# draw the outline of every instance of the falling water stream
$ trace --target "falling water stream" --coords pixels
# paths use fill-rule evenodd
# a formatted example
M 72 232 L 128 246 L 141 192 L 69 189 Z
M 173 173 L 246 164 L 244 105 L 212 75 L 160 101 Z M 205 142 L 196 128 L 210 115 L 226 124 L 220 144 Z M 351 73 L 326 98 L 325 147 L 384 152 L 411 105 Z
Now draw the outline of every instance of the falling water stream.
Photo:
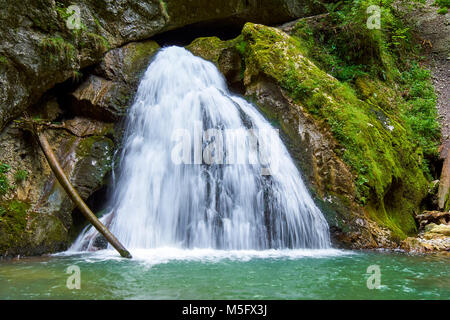
M 120 241 L 129 249 L 170 247 L 183 248 L 208 248 L 234 250 L 250 249 L 261 250 L 265 249 L 304 248 L 324 249 L 330 246 L 328 224 L 309 194 L 296 167 L 279 137 L 254 106 L 243 99 L 230 93 L 222 76 L 214 65 L 179 47 L 168 47 L 160 51 L 148 68 L 139 86 L 135 101 L 128 114 L 118 181 L 112 196 L 109 215 L 103 218 Z M 98 242 L 95 230 L 87 228 L 70 250 L 93 250 Z

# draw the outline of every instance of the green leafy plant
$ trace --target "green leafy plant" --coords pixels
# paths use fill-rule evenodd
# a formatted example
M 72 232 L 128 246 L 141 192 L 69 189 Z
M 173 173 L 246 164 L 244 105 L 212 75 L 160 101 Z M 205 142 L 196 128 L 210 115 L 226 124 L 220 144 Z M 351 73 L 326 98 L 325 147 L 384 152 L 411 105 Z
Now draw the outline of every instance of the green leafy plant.
M 409 29 L 408 27 L 404 28 L 398 28 L 394 30 L 392 36 L 391 35 L 393 45 L 398 46 L 402 45 L 402 41 L 403 42 L 408 40 L 408 36 L 407 33 Z
M 58 1 L 56 1 L 56 10 L 58 14 L 61 18 L 65 20 L 69 18 L 71 15 L 71 14 L 67 12 L 67 9 L 64 4 Z
M 440 127 L 436 120 L 438 116 L 436 106 L 436 96 L 430 80 L 431 75 L 429 71 L 422 68 L 416 61 L 411 62 L 410 68 L 402 73 L 402 79 L 405 83 L 405 87 L 409 89 L 405 98 L 406 102 L 403 114 L 403 118 L 406 123 L 411 129 L 411 141 L 422 149 L 425 156 L 431 158 L 436 157 L 440 139 Z

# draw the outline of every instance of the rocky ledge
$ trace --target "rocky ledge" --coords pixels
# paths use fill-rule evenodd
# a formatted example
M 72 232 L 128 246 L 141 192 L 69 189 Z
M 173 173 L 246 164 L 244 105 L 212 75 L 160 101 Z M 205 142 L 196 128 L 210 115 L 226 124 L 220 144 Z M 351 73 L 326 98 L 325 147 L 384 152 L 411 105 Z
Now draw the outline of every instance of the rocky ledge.
M 401 248 L 407 251 L 419 253 L 434 252 L 446 252 L 450 251 L 450 212 L 432 211 L 426 211 L 416 217 L 416 218 L 420 226 L 420 231 L 417 237 L 409 237 L 401 242 Z

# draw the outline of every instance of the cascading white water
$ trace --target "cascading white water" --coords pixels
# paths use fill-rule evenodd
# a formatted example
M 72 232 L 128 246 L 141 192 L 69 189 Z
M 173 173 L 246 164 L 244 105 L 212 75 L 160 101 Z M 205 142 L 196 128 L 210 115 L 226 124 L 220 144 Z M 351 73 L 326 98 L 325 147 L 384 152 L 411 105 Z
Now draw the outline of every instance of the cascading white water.
M 162 247 L 232 249 L 328 248 L 330 244 L 328 226 L 322 214 L 313 201 L 305 186 L 297 169 L 278 135 L 268 134 L 272 127 L 259 113 L 254 106 L 229 92 L 222 76 L 214 65 L 179 47 L 169 47 L 161 50 L 150 65 L 139 86 L 134 104 L 129 111 L 120 166 L 120 171 L 110 204 L 111 212 L 101 219 L 128 249 Z M 75 251 L 92 250 L 96 247 L 97 233 L 94 228 L 86 228 L 71 248 Z M 257 153 L 255 146 L 262 147 L 270 149 L 270 161 L 262 162 L 264 152 Z M 245 162 L 237 159 L 245 154 Z M 259 161 L 251 161 L 259 156 Z

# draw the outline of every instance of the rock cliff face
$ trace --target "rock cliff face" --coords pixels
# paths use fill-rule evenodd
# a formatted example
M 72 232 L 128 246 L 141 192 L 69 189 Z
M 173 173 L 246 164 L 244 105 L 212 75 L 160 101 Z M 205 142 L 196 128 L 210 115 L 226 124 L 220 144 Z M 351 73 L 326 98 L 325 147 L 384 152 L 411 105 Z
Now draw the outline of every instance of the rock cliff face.
M 225 1 L 195 0 L 191 1 L 173 0 L 169 1 L 157 0 L 136 1 L 128 0 L 121 1 L 91 0 L 68 1 L 38 0 L 17 2 L 2 0 L 0 4 L 2 8 L 0 15 L 0 101 L 0 129 L 34 103 L 45 92 L 57 84 L 77 75 L 79 70 L 99 62 L 105 52 L 131 42 L 147 39 L 159 33 L 188 25 L 202 22 L 212 24 L 221 21 L 226 24 L 239 23 L 251 21 L 269 24 L 281 22 L 317 11 L 319 7 L 312 5 L 310 1 L 276 0 L 237 0 Z M 80 13 L 80 29 L 70 29 L 68 22 L 75 21 L 76 13 L 68 8 L 75 3 Z

